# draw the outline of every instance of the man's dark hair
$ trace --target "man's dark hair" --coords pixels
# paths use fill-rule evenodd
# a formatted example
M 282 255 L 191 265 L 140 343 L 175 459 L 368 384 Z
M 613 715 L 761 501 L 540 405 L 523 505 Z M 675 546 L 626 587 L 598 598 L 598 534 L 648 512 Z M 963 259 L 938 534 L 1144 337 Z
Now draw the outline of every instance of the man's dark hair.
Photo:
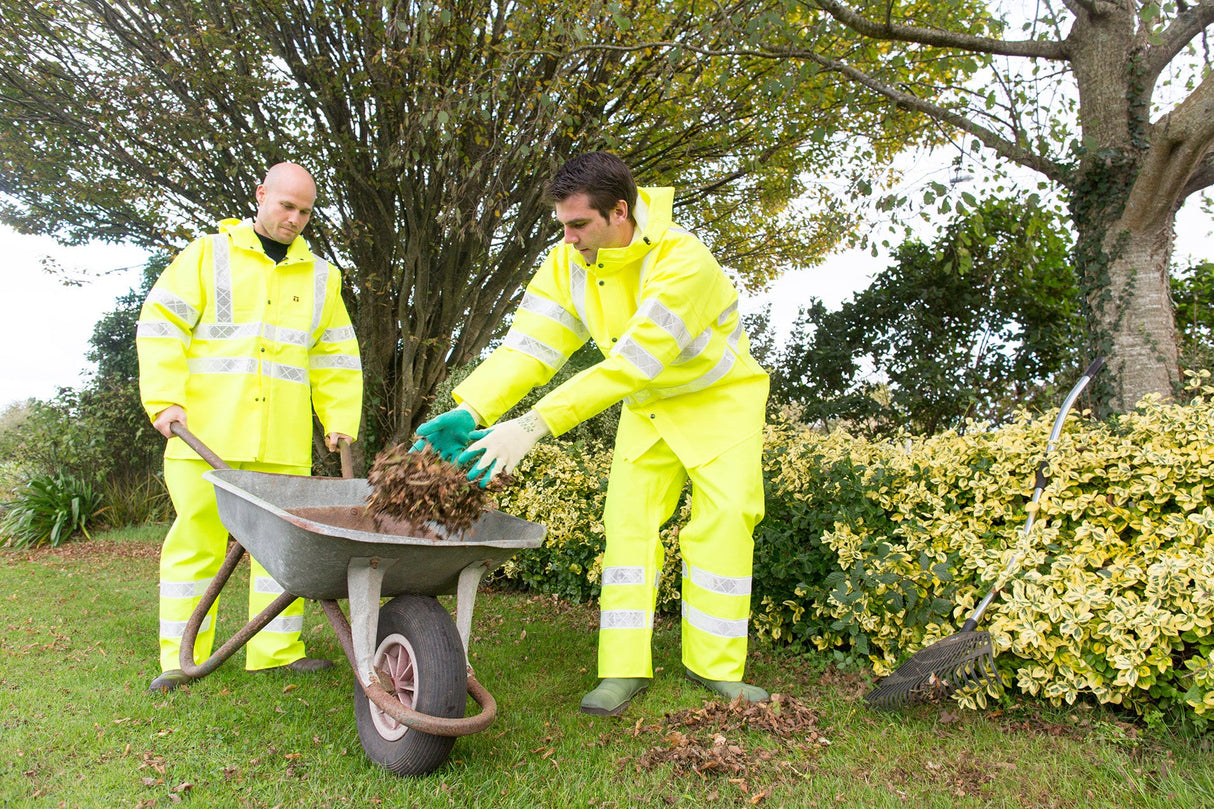
M 563 201 L 578 193 L 586 193 L 593 208 L 607 218 L 619 199 L 627 202 L 629 217 L 633 218 L 637 197 L 637 185 L 628 166 L 615 154 L 603 151 L 583 153 L 569 160 L 555 173 L 545 188 L 545 196 L 550 204 Z

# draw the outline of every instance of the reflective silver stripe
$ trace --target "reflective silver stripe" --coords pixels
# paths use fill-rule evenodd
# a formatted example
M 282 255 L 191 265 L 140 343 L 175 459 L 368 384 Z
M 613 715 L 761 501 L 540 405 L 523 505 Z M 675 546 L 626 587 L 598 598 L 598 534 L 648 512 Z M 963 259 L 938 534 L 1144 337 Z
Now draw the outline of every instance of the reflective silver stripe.
M 205 358 L 189 358 L 187 362 L 188 371 L 192 374 L 255 374 L 257 369 L 257 360 L 253 358 L 227 358 L 223 357 Z
M 549 367 L 558 370 L 565 364 L 567 358 L 563 353 L 541 341 L 513 329 L 507 334 L 503 344 L 526 355 L 534 358 Z
M 632 365 L 649 380 L 655 379 L 664 369 L 663 364 L 636 341 L 632 337 L 628 337 L 618 343 L 611 353 L 620 356 Z
M 171 621 L 162 619 L 159 623 L 159 634 L 160 638 L 177 639 L 183 638 L 189 621 Z M 211 616 L 207 615 L 203 621 L 198 631 L 201 633 L 207 631 L 211 628 L 212 620 Z
M 311 332 L 315 333 L 319 329 L 322 322 L 326 288 L 329 271 L 329 263 L 325 260 L 317 258 L 314 262 L 314 311 Z
M 213 266 L 215 297 L 216 323 L 230 323 L 234 320 L 233 313 L 233 293 L 231 275 L 230 248 L 229 239 L 226 233 L 218 233 L 211 236 L 213 247 Z
M 623 629 L 643 629 L 648 627 L 649 613 L 644 610 L 602 610 L 600 616 L 600 630 Z
M 195 581 L 168 581 L 160 580 L 159 585 L 159 593 L 161 598 L 174 599 L 190 599 L 202 596 L 213 580 L 214 577 Z
M 328 368 L 359 370 L 361 369 L 361 362 L 359 357 L 355 356 L 342 354 L 343 355 L 317 355 L 310 358 L 310 367 L 315 369 Z
M 691 342 L 692 337 L 681 318 L 658 300 L 650 298 L 645 300 L 640 304 L 637 314 L 650 320 L 674 339 L 681 350 Z
M 748 619 L 731 620 L 718 618 L 710 615 L 689 605 L 683 600 L 682 609 L 682 617 L 691 627 L 718 637 L 733 639 L 746 638 L 747 634 Z
M 254 588 L 254 593 L 278 595 L 285 592 L 284 588 L 272 577 L 260 576 L 254 578 Z
M 711 573 L 698 567 L 689 566 L 684 560 L 682 567 L 683 577 L 688 579 L 697 586 L 711 592 L 723 595 L 750 596 L 751 591 L 752 577 L 729 577 Z
M 530 292 L 526 292 L 520 305 L 520 309 L 556 322 L 583 340 L 589 338 L 589 333 L 583 322 L 563 308 L 560 304 Z
M 199 339 L 210 340 L 230 340 L 256 338 L 261 335 L 261 324 L 256 322 L 238 324 L 230 323 L 199 324 L 194 331 L 194 336 Z
M 328 329 L 322 333 L 321 342 L 335 343 L 348 341 L 355 339 L 356 335 L 352 326 L 347 326 L 339 328 Z
M 184 344 L 188 346 L 190 342 L 190 336 L 174 324 L 166 321 L 137 323 L 136 338 L 174 338 L 179 340 Z
M 677 386 L 653 389 L 656 396 L 663 398 L 667 398 L 704 389 L 718 381 L 729 373 L 736 361 L 736 348 L 744 329 L 740 320 L 737 326 L 727 339 L 728 348 L 714 367 L 696 379 L 682 385 Z
M 199 314 L 196 309 L 175 295 L 162 289 L 153 289 L 147 298 L 147 302 L 161 306 L 172 314 L 191 325 L 195 324 L 199 318 Z
M 736 297 L 732 304 L 726 308 L 718 318 L 717 322 L 719 326 L 724 326 L 728 319 L 738 308 L 738 301 Z
M 309 345 L 309 337 L 308 333 L 300 330 L 276 326 L 268 323 L 264 325 L 264 334 L 267 339 L 284 344 L 306 347 Z
M 304 384 L 308 384 L 308 373 L 307 369 L 275 362 L 265 361 L 262 364 L 262 371 L 264 375 L 285 381 Z
M 262 632 L 289 633 L 298 633 L 302 631 L 303 627 L 303 616 L 282 616 L 280 615 L 272 620 L 263 628 Z
M 571 264 L 570 271 L 571 300 L 581 322 L 588 323 L 586 307 L 587 274 L 584 268 Z
M 620 586 L 641 585 L 645 584 L 645 569 L 640 566 L 615 566 L 604 568 L 602 572 L 602 586 Z
M 698 337 L 685 347 L 671 364 L 676 365 L 686 363 L 702 354 L 709 343 L 712 335 L 711 327 L 702 332 Z
M 638 307 L 640 304 L 640 296 L 644 286 L 645 275 L 652 262 L 656 250 L 656 246 L 647 252 L 642 264 L 638 279 Z

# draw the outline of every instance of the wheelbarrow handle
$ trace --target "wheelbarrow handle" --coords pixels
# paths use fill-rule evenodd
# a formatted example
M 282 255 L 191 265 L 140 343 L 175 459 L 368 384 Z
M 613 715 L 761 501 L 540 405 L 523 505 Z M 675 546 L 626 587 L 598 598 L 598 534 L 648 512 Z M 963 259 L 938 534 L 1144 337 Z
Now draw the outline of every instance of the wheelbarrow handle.
M 184 426 L 181 422 L 174 421 L 170 423 L 170 429 L 173 434 L 180 438 L 204 460 L 208 462 L 214 469 L 228 469 L 232 468 Z

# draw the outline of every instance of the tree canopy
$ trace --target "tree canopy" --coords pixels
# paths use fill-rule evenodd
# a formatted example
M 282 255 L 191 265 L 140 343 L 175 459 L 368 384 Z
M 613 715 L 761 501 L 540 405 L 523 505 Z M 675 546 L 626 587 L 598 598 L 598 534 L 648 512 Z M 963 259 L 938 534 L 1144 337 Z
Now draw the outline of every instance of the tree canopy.
M 692 51 L 626 46 L 625 39 L 674 41 L 707 35 L 700 7 L 690 2 L 569 4 L 483 0 L 387 2 L 255 0 L 235 6 L 200 0 L 0 0 L 0 220 L 26 232 L 49 233 L 69 242 L 102 239 L 177 249 L 224 217 L 252 213 L 252 192 L 268 165 L 285 158 L 301 163 L 315 174 L 321 194 L 307 238 L 343 268 L 368 382 L 364 434 L 370 449 L 411 432 L 447 371 L 478 356 L 499 328 L 538 257 L 559 235 L 541 198 L 542 184 L 556 166 L 577 152 L 605 147 L 622 155 L 644 185 L 676 185 L 676 218 L 702 236 L 745 286 L 760 287 L 791 262 L 813 263 L 856 224 L 825 185 L 807 186 L 805 178 L 826 174 L 847 140 L 837 135 L 836 83 L 795 67 L 741 54 L 708 61 Z M 870 163 L 926 137 L 915 113 L 858 108 L 855 122 L 877 136 Z M 729 8 L 739 22 L 761 23 L 761 9 L 740 1 Z M 823 202 L 810 210 L 789 203 L 808 196 Z M 930 63 L 918 75 L 935 75 Z
M 927 117 L 964 155 L 1020 165 L 1036 172 L 1065 195 L 1077 239 L 1073 259 L 1086 311 L 1086 353 L 1107 356 L 1110 368 L 1095 381 L 1100 401 L 1108 410 L 1125 411 L 1149 392 L 1172 395 L 1180 377 L 1168 277 L 1175 213 L 1185 200 L 1214 184 L 1214 72 L 1210 71 L 1209 29 L 1214 23 L 1214 0 L 1161 4 L 1148 0 L 1045 0 L 1032 6 L 1028 18 L 1010 4 L 985 8 L 952 3 L 890 3 L 871 0 L 772 0 L 767 12 L 784 25 L 780 32 L 740 22 L 732 27 L 733 47 L 700 43 L 699 53 L 727 57 L 740 52 L 839 76 L 849 87 L 847 104 L 915 111 Z M 943 80 L 906 80 L 904 65 L 929 60 L 955 67 Z M 886 56 L 873 66 L 872 55 L 884 47 Z

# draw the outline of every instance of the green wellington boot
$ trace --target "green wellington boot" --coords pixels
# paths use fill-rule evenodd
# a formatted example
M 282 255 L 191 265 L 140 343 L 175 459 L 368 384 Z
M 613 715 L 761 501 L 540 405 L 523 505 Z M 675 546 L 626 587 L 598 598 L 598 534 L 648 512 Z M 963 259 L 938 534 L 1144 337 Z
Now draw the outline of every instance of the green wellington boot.
M 767 691 L 760 687 L 741 682 L 709 680 L 696 674 L 688 669 L 684 670 L 688 679 L 704 686 L 716 694 L 730 701 L 740 696 L 745 700 L 751 702 L 766 702 L 770 697 Z
M 583 697 L 580 706 L 582 712 L 598 716 L 616 716 L 624 712 L 632 698 L 646 689 L 650 682 L 650 678 L 604 678 L 596 688 Z

